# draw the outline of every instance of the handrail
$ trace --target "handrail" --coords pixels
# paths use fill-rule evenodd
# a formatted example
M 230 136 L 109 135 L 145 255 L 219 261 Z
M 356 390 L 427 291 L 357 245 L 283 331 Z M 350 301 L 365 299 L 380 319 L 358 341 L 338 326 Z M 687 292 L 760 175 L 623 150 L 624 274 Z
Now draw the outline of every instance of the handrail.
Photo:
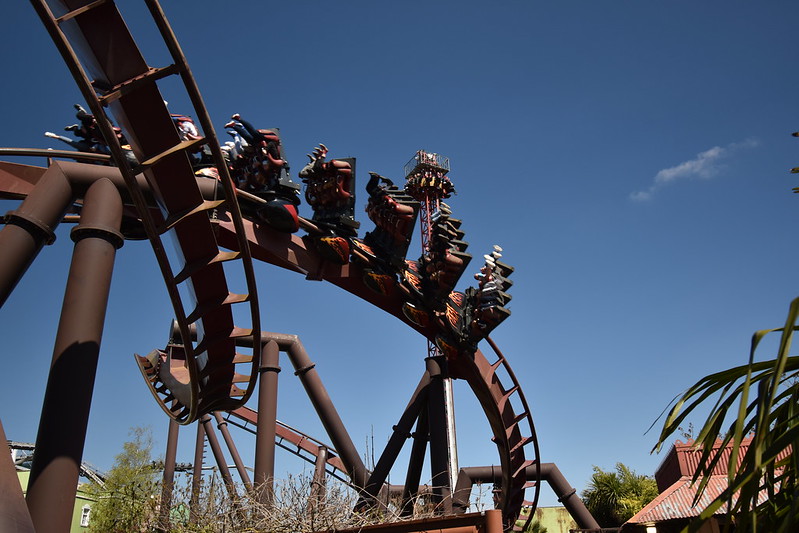
M 65 150 L 26 148 L 14 148 L 0 147 L 0 156 L 18 156 L 45 157 L 49 158 L 54 157 L 68 158 L 78 160 L 105 162 L 111 162 L 113 158 L 109 155 L 84 152 L 80 152 Z

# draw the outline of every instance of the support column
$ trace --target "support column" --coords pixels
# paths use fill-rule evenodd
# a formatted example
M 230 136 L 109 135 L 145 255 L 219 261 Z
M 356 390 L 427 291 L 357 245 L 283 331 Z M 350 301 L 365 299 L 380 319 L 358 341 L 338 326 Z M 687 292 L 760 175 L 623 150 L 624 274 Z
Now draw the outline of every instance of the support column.
M 324 501 L 326 493 L 326 465 L 328 458 L 328 449 L 323 446 L 319 448 L 319 452 L 316 457 L 311 489 L 308 505 L 308 510 L 311 514 L 316 510 L 319 504 Z
M 173 490 L 179 426 L 176 420 L 169 418 L 167 442 L 164 464 L 161 501 L 160 508 L 159 527 L 165 531 L 169 531 L 169 515 L 171 507 Z
M 446 384 L 447 377 L 446 361 L 444 356 L 426 357 L 427 369 L 432 379 L 429 388 L 428 407 L 430 434 L 430 459 L 433 493 L 436 503 L 442 505 L 441 511 L 450 515 L 452 511 L 452 500 L 451 496 L 454 485 L 453 474 L 451 470 L 452 446 L 451 438 L 454 433 L 453 422 L 450 418 L 451 410 L 450 406 L 451 398 L 447 391 Z
M 14 465 L 8 452 L 8 447 L 4 445 L 7 441 L 1 422 L 0 425 L 0 451 L 4 451 L 5 457 L 0 458 L 0 496 L 0 531 L 5 531 L 23 533 L 34 533 L 33 524 L 27 508 L 18 477 Z
M 200 515 L 199 504 L 199 500 L 202 484 L 202 470 L 204 458 L 205 436 L 203 422 L 197 421 L 197 432 L 194 459 L 193 468 L 193 474 L 191 486 L 190 505 L 190 521 L 196 525 Z
M 415 502 L 418 494 L 425 454 L 429 437 L 428 409 L 424 405 L 417 420 L 416 431 L 412 436 L 413 440 L 406 477 L 405 485 L 403 490 L 401 516 L 405 517 L 413 515 Z
M 393 428 L 393 432 L 374 468 L 366 487 L 366 493 L 373 497 L 377 496 L 397 458 L 406 440 L 411 437 L 413 426 L 426 403 L 427 395 L 427 388 L 430 382 L 430 375 L 425 372 L 398 422 Z
M 227 421 L 223 419 L 223 418 L 219 412 L 214 412 L 214 417 L 218 428 L 222 434 L 232 458 L 243 484 L 248 492 L 252 491 L 253 487 L 250 478 L 246 471 L 245 466 L 240 456 L 230 433 L 227 427 Z
M 38 184 L 16 210 L 6 214 L 6 225 L 0 231 L 0 249 L 2 253 L 0 260 L 0 308 L 2 306 L 32 262 L 46 243 L 50 244 L 55 240 L 54 231 L 74 198 L 71 186 L 58 167 L 50 167 L 42 176 Z
M 270 340 L 263 345 L 261 356 L 261 365 L 259 371 L 258 408 L 258 421 L 256 433 L 256 444 L 254 468 L 254 481 L 259 501 L 265 505 L 272 505 L 274 491 L 275 439 L 276 434 L 277 412 L 278 377 L 280 371 L 279 360 L 279 346 L 276 341 Z
M 485 511 L 485 523 L 483 533 L 503 533 L 504 530 L 501 510 L 495 509 Z
M 297 338 L 287 352 L 295 368 L 295 373 L 299 378 L 330 438 L 342 461 L 345 465 L 354 484 L 361 489 L 366 486 L 368 473 L 346 429 L 313 364 Z
M 571 487 L 556 465 L 552 463 L 542 463 L 538 472 L 535 465 L 528 466 L 525 470 L 527 480 L 536 480 L 540 476 L 540 481 L 548 482 L 558 498 L 575 521 L 580 530 L 599 530 L 600 527 L 577 494 L 576 488 Z M 502 470 L 500 466 L 464 467 L 459 473 L 457 494 L 458 506 L 463 513 L 469 505 L 469 499 L 473 483 L 489 483 L 499 484 L 502 480 Z
M 234 482 L 228 467 L 223 453 L 211 423 L 212 418 L 208 415 L 204 415 L 200 420 L 203 424 L 205 433 L 210 447 L 214 456 L 222 478 L 225 484 L 227 490 L 231 498 L 235 501 L 238 497 Z
M 108 179 L 101 179 L 93 184 L 86 194 L 80 224 L 71 231 L 75 244 L 40 421 L 27 495 L 27 502 L 36 531 L 51 533 L 67 533 L 70 528 L 84 445 L 116 249 L 122 246 L 123 238 L 119 231 L 122 214 L 122 204 L 118 191 Z

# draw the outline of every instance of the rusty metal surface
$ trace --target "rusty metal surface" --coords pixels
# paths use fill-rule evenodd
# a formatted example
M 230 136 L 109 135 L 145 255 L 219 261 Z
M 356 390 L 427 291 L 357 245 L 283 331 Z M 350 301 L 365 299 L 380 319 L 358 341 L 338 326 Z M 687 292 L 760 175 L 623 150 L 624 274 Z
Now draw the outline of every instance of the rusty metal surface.
M 8 162 L 0 162 L 0 199 L 23 199 L 32 191 L 34 187 L 46 170 L 45 168 L 34 166 Z
M 35 533 L 32 521 L 25 502 L 19 480 L 7 446 L 3 449 L 4 443 L 0 448 L 4 457 L 0 458 L 0 492 L 3 496 L 0 500 L 0 531 L 5 531 L 23 533 Z M 7 439 L 0 421 L 0 442 L 6 443 Z
M 122 245 L 122 236 L 118 232 L 122 215 L 122 203 L 116 188 L 107 180 L 99 180 L 87 192 L 82 222 L 71 231 L 75 243 L 53 355 L 36 442 L 36 454 L 33 461 L 26 499 L 36 531 L 59 533 L 69 532 L 86 434 L 105 315 L 116 249 Z
M 214 412 L 213 416 L 218 428 L 222 434 L 228 448 L 228 450 L 236 468 L 242 483 L 247 491 L 252 491 L 253 486 L 237 448 L 227 427 L 227 422 L 219 412 Z
M 208 357 L 196 360 L 193 346 L 186 347 L 190 402 L 170 408 L 173 398 L 159 395 L 160 383 L 153 387 L 154 395 L 166 412 L 182 423 L 189 423 L 200 414 L 219 408 L 231 408 L 244 403 L 255 386 L 258 354 L 252 358 L 247 386 L 242 390 L 235 386 L 206 389 L 199 384 L 204 360 L 216 367 L 228 366 L 231 380 L 234 374 L 235 345 L 231 337 L 237 329 L 233 322 L 231 304 L 247 302 L 251 308 L 252 334 L 258 337 L 260 328 L 255 283 L 245 241 L 240 241 L 238 248 L 248 286 L 247 294 L 231 296 L 221 263 L 214 260 L 219 253 L 208 212 L 210 208 L 197 188 L 192 165 L 156 84 L 140 82 L 154 73 L 142 56 L 113 2 L 91 4 L 91 9 L 83 10 L 85 2 L 79 0 L 51 1 L 36 0 L 33 4 L 75 78 L 106 139 L 116 139 L 103 107 L 107 105 L 129 142 L 140 166 L 131 170 L 117 141 L 110 142 L 109 147 L 130 189 L 161 269 L 180 327 L 185 330 L 190 322 L 202 322 L 204 334 L 197 347 L 197 354 L 206 353 Z M 207 115 L 193 87 L 193 79 L 157 3 L 149 0 L 148 4 L 176 64 L 165 72 L 180 74 L 195 106 L 199 105 L 203 119 Z M 157 227 L 138 188 L 135 175 L 143 172 L 170 224 L 167 228 Z M 193 268 L 179 281 L 159 236 L 166 230 L 178 241 L 179 260 Z M 65 22 L 56 20 L 50 6 L 61 12 L 75 10 Z M 177 286 L 186 282 L 190 287 L 186 307 Z M 241 220 L 235 205 L 230 205 L 235 225 Z M 215 140 L 209 123 L 205 133 Z M 221 162 L 218 145 L 213 150 Z M 168 373 L 172 365 L 165 365 L 161 368 Z M 79 37 L 70 41 L 66 34 Z
M 328 457 L 326 461 L 330 468 L 334 469 L 348 475 L 347 469 L 333 448 L 323 444 L 309 436 L 279 422 L 275 427 L 276 439 L 290 443 L 299 450 L 305 452 L 314 458 L 318 457 L 322 448 L 327 450 Z M 250 424 L 254 426 L 258 426 L 258 413 L 255 411 L 246 407 L 241 407 L 229 412 L 230 415 Z
M 281 370 L 279 363 L 279 348 L 276 342 L 269 341 L 263 344 L 261 356 L 261 366 L 259 370 L 258 417 L 260 421 L 256 434 L 256 446 L 254 464 L 254 471 L 255 483 L 258 488 L 257 496 L 260 502 L 266 505 L 271 505 L 274 493 L 275 445 L 277 418 L 278 377 Z
M 534 482 L 547 481 L 560 501 L 581 530 L 599 530 L 600 527 L 577 494 L 577 490 L 570 486 L 560 471 L 554 463 L 543 463 L 538 469 L 534 467 L 527 467 L 525 474 L 527 480 Z M 468 499 L 473 483 L 499 483 L 502 478 L 502 470 L 494 466 L 462 468 L 459 473 L 455 497 L 456 505 L 463 507 L 468 506 Z
M 482 407 L 490 426 L 499 454 L 499 460 L 503 475 L 499 508 L 504 509 L 506 526 L 515 521 L 525 501 L 525 489 L 530 488 L 536 492 L 533 501 L 537 502 L 540 484 L 528 488 L 524 472 L 527 467 L 536 464 L 538 460 L 537 442 L 529 409 L 517 414 L 510 399 L 515 395 L 521 397 L 521 389 L 504 356 L 496 349 L 498 360 L 492 364 L 479 349 L 472 355 L 466 354 L 448 363 L 451 377 L 466 380 Z M 403 298 L 398 294 L 380 295 L 365 286 L 362 281 L 363 271 L 358 265 L 351 263 L 343 266 L 324 261 L 314 250 L 307 248 L 300 236 L 280 234 L 262 225 L 258 226 L 249 223 L 245 225 L 253 256 L 259 260 L 332 283 L 394 316 L 429 339 L 435 337 L 436 331 L 431 327 L 426 329 L 410 322 L 402 312 Z M 232 237 L 232 227 L 223 221 L 220 225 L 220 243 L 227 245 Z M 511 384 L 502 383 L 497 371 L 501 366 L 511 378 Z M 520 423 L 527 420 L 530 434 L 523 433 Z
M 444 533 L 502 533 L 502 521 L 501 512 L 497 510 L 489 510 L 489 511 L 451 516 L 410 520 L 366 526 L 350 529 L 338 529 L 336 533 L 431 533 L 437 532 Z
M 331 265 L 307 249 L 299 237 L 270 235 L 267 229 L 245 224 L 244 230 L 235 216 L 229 223 L 229 231 L 220 232 L 220 242 L 208 237 L 213 231 L 206 212 L 200 211 L 181 220 L 172 228 L 187 264 L 203 262 L 219 253 L 217 243 L 236 251 L 243 248 L 241 238 L 245 237 L 263 260 L 303 274 L 312 279 L 326 279 L 391 314 L 432 340 L 436 333 L 432 326 L 425 328 L 409 323 L 401 311 L 403 300 L 401 295 L 380 296 L 363 286 L 361 269 L 354 265 Z M 178 151 L 163 158 L 159 156 L 177 146 L 179 138 L 155 84 L 142 84 L 134 91 L 127 92 L 110 104 L 115 118 L 122 127 L 140 162 L 159 159 L 158 164 L 146 167 L 145 176 L 168 218 L 193 209 L 204 202 L 203 194 L 196 187 L 190 163 L 185 153 Z M 537 449 L 532 460 L 525 453 L 525 445 L 535 441 L 535 434 L 523 436 L 518 421 L 530 418 L 529 408 L 522 413 L 514 413 L 509 398 L 520 389 L 514 377 L 510 387 L 503 386 L 496 374 L 497 363 L 489 364 L 479 350 L 474 356 L 466 354 L 454 365 L 452 375 L 467 380 L 483 407 L 498 445 L 503 474 L 501 505 L 508 521 L 523 502 L 524 486 L 519 481 L 525 469 L 537 460 Z M 86 46 L 83 53 L 93 78 L 102 86 L 117 87 L 148 74 L 151 70 L 142 57 L 112 1 L 76 15 L 68 24 L 82 35 Z M 193 317 L 203 322 L 205 338 L 220 339 L 202 346 L 215 361 L 232 360 L 236 345 L 230 334 L 235 329 L 229 312 L 227 283 L 220 263 L 211 263 L 187 277 L 197 297 L 197 310 Z M 230 407 L 230 398 L 216 392 L 200 399 L 200 405 L 191 405 L 170 414 L 186 423 L 201 412 Z M 185 334 L 189 320 L 180 304 L 176 303 L 176 315 Z M 177 293 L 170 272 L 164 274 L 173 302 Z M 68 10 L 82 8 L 86 1 L 68 0 L 63 3 Z M 189 366 L 193 387 L 197 387 L 199 369 Z M 348 465 L 352 474 L 360 479 L 358 464 Z M 94 91 L 86 83 L 87 99 L 95 98 Z M 242 397 L 242 403 L 250 395 L 253 379 Z M 150 220 L 142 202 L 138 202 L 145 220 Z M 501 354 L 499 364 L 509 369 Z M 193 357 L 192 348 L 188 347 L 188 360 Z M 33 2 L 40 10 L 45 3 Z M 151 0 L 147 3 L 151 8 L 158 3 Z M 257 356 L 253 356 L 252 365 L 256 368 Z M 330 419 L 329 414 L 320 413 L 320 417 Z M 138 191 L 136 183 L 128 184 Z M 172 365 L 164 365 L 168 373 Z

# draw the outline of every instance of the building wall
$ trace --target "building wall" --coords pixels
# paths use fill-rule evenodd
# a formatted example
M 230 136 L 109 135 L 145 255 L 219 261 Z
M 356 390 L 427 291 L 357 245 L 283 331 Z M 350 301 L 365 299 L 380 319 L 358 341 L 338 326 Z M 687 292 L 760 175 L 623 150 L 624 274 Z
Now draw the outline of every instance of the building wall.
M 90 509 L 93 504 L 94 500 L 85 493 L 79 487 L 77 492 L 70 531 L 70 533 L 85 533 L 89 530 L 87 526 L 81 526 L 81 519 L 84 506 L 88 506 Z M 30 471 L 18 471 L 17 473 L 23 493 L 26 494 L 30 475 Z
M 547 529 L 547 533 L 567 533 L 572 529 L 576 529 L 578 526 L 569 513 L 564 507 L 541 507 L 536 509 L 536 519 Z
M 578 527 L 576 523 L 566 509 L 561 506 L 556 507 L 537 507 L 535 514 L 535 519 L 542 524 L 546 529 L 546 533 L 569 533 L 569 531 Z

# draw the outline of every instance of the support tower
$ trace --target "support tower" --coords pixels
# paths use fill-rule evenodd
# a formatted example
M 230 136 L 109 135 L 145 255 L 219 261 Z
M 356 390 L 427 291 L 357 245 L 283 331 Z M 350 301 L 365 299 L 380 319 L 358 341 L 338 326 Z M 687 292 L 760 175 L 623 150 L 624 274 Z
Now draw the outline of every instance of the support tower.
M 429 407 L 431 476 L 435 496 L 443 504 L 445 511 L 451 511 L 451 497 L 458 469 L 452 382 L 448 372 L 446 359 L 433 340 L 427 338 L 427 367 L 432 379 L 431 393 L 439 398 L 430 398 Z M 421 263 L 425 269 L 432 264 L 429 260 L 432 248 L 434 222 L 444 212 L 449 213 L 449 207 L 442 202 L 454 192 L 454 186 L 447 175 L 450 169 L 448 158 L 439 154 L 419 150 L 405 165 L 404 174 L 406 179 L 405 192 L 420 202 L 420 219 L 422 258 Z M 434 311 L 444 311 L 444 309 L 434 309 Z

